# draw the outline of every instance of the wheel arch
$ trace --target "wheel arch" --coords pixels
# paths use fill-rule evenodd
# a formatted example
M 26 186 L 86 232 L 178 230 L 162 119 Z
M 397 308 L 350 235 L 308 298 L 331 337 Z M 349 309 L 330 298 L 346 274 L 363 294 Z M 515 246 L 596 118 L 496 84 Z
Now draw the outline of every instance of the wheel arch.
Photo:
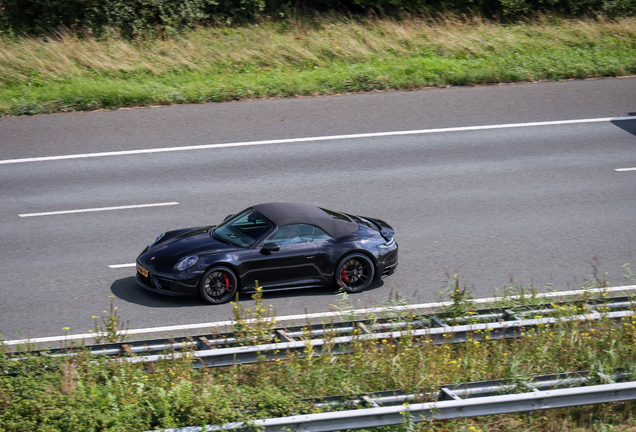
M 215 262 L 205 267 L 202 272 L 200 277 L 199 278 L 199 282 L 205 273 L 212 269 L 212 268 L 221 266 L 222 267 L 226 267 L 230 269 L 235 275 L 237 279 L 237 284 L 241 285 L 240 284 L 241 279 L 240 274 L 236 265 L 226 261 L 222 261 L 218 262 Z

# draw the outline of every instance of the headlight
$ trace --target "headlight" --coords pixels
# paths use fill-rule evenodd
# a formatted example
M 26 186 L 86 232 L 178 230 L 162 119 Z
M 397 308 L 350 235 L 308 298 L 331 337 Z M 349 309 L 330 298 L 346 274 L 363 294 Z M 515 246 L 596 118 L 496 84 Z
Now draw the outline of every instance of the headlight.
M 395 245 L 395 241 L 394 237 L 391 237 L 387 242 L 381 245 L 377 246 L 380 249 L 390 249 L 394 247 Z
M 165 231 L 164 233 L 159 234 L 153 241 L 149 246 L 152 246 L 162 239 L 165 235 Z
M 198 256 L 194 255 L 193 256 L 189 256 L 181 260 L 177 266 L 176 267 L 177 270 L 181 271 L 191 267 L 196 264 L 198 260 Z

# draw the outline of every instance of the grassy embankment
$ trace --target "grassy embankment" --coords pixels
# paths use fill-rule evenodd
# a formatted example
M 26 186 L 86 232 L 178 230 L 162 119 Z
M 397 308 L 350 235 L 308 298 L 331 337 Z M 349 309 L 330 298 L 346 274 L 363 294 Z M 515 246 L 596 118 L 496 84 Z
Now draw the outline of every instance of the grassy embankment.
M 432 391 L 445 384 L 505 378 L 521 379 L 535 375 L 587 370 L 611 374 L 618 367 L 636 377 L 636 316 L 619 322 L 563 323 L 528 331 L 524 337 L 504 340 L 471 340 L 461 344 L 416 346 L 408 335 L 398 340 L 384 340 L 378 345 L 360 340 L 353 341 L 350 355 L 314 355 L 309 344 L 304 356 L 248 365 L 208 369 L 191 369 L 189 361 L 162 361 L 155 363 L 151 374 L 147 365 L 122 363 L 114 359 L 95 360 L 86 355 L 74 358 L 31 357 L 16 364 L 0 349 L 0 371 L 9 370 L 19 372 L 16 376 L 0 376 L 0 431 L 141 431 L 153 428 L 213 424 L 320 411 L 301 399 L 333 395 L 349 395 L 382 390 L 403 389 L 414 393 Z M 417 430 L 452 431 L 505 431 L 509 430 L 562 431 L 598 430 L 623 431 L 636 426 L 636 402 L 630 402 L 544 411 L 441 422 L 407 424 L 377 429 L 386 432 L 411 432 Z M 255 311 L 243 311 L 235 304 L 235 314 L 239 321 L 234 332 L 246 345 L 248 340 L 266 341 L 274 325 L 270 321 L 248 326 L 244 319 L 270 316 L 271 310 L 256 296 Z M 454 302 L 446 311 L 461 317 L 475 308 L 455 277 L 448 284 L 447 293 Z M 584 309 L 575 307 L 560 307 L 555 316 L 579 315 Z M 492 306 L 511 308 L 522 303 L 508 298 Z M 113 337 L 116 327 L 112 313 L 103 320 Z M 604 293 L 588 296 L 588 301 L 604 299 Z M 538 304 L 541 299 L 529 298 L 525 303 Z M 512 294 L 523 291 L 522 287 L 506 291 Z M 627 266 L 631 284 L 636 281 Z M 392 319 L 410 319 L 405 314 Z
M 269 22 L 238 28 L 201 28 L 174 39 L 129 41 L 116 37 L 95 40 L 78 38 L 69 33 L 48 39 L 21 38 L 0 40 L 0 115 L 15 115 L 180 103 L 195 103 L 269 97 L 331 94 L 378 89 L 408 89 L 435 86 L 617 76 L 636 74 L 636 18 L 568 20 L 544 17 L 525 23 L 504 25 L 479 19 L 434 21 L 414 18 L 400 21 L 371 19 L 359 20 L 323 17 L 305 21 Z

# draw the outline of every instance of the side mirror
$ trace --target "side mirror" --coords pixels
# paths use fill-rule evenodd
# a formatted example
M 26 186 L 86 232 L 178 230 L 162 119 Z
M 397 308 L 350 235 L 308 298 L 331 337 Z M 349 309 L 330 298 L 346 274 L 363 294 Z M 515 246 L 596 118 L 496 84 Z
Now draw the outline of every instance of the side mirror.
M 235 215 L 233 214 L 229 214 L 231 215 L 226 216 L 223 221 L 225 222 L 226 221 L 230 219 Z
M 280 247 L 275 243 L 271 242 L 269 243 L 265 243 L 261 249 L 261 253 L 266 254 L 266 255 L 272 253 L 270 252 L 279 251 Z

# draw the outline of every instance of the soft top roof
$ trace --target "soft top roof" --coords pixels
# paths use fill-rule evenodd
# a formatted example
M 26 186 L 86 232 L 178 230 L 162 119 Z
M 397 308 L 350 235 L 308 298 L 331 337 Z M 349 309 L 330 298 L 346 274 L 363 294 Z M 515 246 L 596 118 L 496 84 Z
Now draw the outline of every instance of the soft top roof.
M 309 224 L 317 226 L 334 238 L 341 237 L 353 233 L 359 229 L 359 225 L 355 222 L 335 219 L 317 206 L 300 203 L 278 202 L 255 205 L 253 208 L 279 227 L 294 224 Z

